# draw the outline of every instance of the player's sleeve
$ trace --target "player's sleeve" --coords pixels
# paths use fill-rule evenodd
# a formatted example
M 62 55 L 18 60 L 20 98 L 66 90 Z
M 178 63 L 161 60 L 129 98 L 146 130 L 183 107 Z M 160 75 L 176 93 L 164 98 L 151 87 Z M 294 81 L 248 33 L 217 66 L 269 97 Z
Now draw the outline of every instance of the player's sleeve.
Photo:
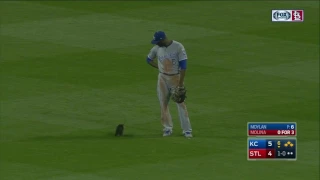
M 156 50 L 156 46 L 154 46 L 150 51 L 146 59 L 147 63 L 151 63 L 149 62 L 156 58 L 157 51 Z
M 186 51 L 183 45 L 181 45 L 179 49 L 179 67 L 182 69 L 186 69 L 187 67 L 187 59 L 188 59 Z

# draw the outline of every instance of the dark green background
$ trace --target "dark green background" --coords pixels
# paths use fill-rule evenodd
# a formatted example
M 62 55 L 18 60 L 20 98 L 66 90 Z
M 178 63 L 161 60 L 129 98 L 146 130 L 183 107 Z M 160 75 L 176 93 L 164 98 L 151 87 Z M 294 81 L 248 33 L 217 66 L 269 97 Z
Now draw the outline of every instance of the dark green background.
M 137 2 L 85 1 L 81 2 L 61 1 L 6 2 L 1 0 L 1 40 L 1 81 L 0 180 L 136 180 L 180 179 L 255 180 L 283 179 L 298 180 L 304 179 L 313 180 L 319 179 L 319 2 L 313 1 L 289 2 L 266 1 L 188 2 Z M 181 136 L 176 107 L 171 103 L 171 109 L 175 125 L 174 136 L 162 138 L 159 104 L 156 95 L 157 71 L 146 64 L 145 59 L 150 49 L 153 32 L 160 29 L 166 31 L 169 37 L 183 43 L 189 56 L 188 70 L 185 84 L 188 89 L 187 103 L 195 137 L 189 141 Z M 247 162 L 247 121 L 298 122 L 298 160 L 294 162 Z M 271 9 L 304 9 L 306 20 L 302 23 L 271 23 Z M 115 138 L 113 133 L 117 124 L 126 121 L 125 137 Z

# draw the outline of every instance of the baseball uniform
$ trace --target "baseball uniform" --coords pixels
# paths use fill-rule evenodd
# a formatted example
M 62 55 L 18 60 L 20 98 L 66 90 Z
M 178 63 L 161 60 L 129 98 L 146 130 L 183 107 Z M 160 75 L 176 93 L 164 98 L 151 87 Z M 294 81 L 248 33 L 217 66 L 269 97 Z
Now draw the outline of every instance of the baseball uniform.
M 157 94 L 159 99 L 161 111 L 161 122 L 164 127 L 164 131 L 172 131 L 173 125 L 172 118 L 169 110 L 169 106 L 168 106 L 171 94 L 173 88 L 177 87 L 179 85 L 180 75 L 179 73 L 181 69 L 186 69 L 187 54 L 183 45 L 179 42 L 173 40 L 169 46 L 165 47 L 160 47 L 157 45 L 152 48 L 149 53 L 147 57 L 147 61 L 149 62 L 156 58 L 157 58 L 158 62 L 158 68 L 159 70 L 157 88 Z M 191 133 L 192 130 L 187 109 L 186 105 L 183 101 L 183 103 L 176 103 L 178 109 L 181 126 L 183 132 L 187 132 Z

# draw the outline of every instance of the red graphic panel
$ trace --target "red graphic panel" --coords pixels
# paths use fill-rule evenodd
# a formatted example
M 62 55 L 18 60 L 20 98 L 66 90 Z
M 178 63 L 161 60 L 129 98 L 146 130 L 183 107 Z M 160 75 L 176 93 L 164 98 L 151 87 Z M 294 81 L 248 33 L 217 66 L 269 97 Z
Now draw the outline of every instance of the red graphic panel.
M 304 21 L 304 11 L 302 10 L 292 10 L 292 21 Z

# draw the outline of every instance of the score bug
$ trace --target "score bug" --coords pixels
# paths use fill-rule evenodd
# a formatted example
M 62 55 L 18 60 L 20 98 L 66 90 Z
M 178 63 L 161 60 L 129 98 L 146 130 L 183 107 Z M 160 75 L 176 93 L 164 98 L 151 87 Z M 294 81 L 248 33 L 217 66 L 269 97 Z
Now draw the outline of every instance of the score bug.
M 248 140 L 247 147 L 247 159 L 251 161 L 252 160 L 297 160 L 297 142 L 296 138 L 286 138 L 282 137 L 274 138 L 256 138 L 258 137 L 253 138 L 249 137 Z

